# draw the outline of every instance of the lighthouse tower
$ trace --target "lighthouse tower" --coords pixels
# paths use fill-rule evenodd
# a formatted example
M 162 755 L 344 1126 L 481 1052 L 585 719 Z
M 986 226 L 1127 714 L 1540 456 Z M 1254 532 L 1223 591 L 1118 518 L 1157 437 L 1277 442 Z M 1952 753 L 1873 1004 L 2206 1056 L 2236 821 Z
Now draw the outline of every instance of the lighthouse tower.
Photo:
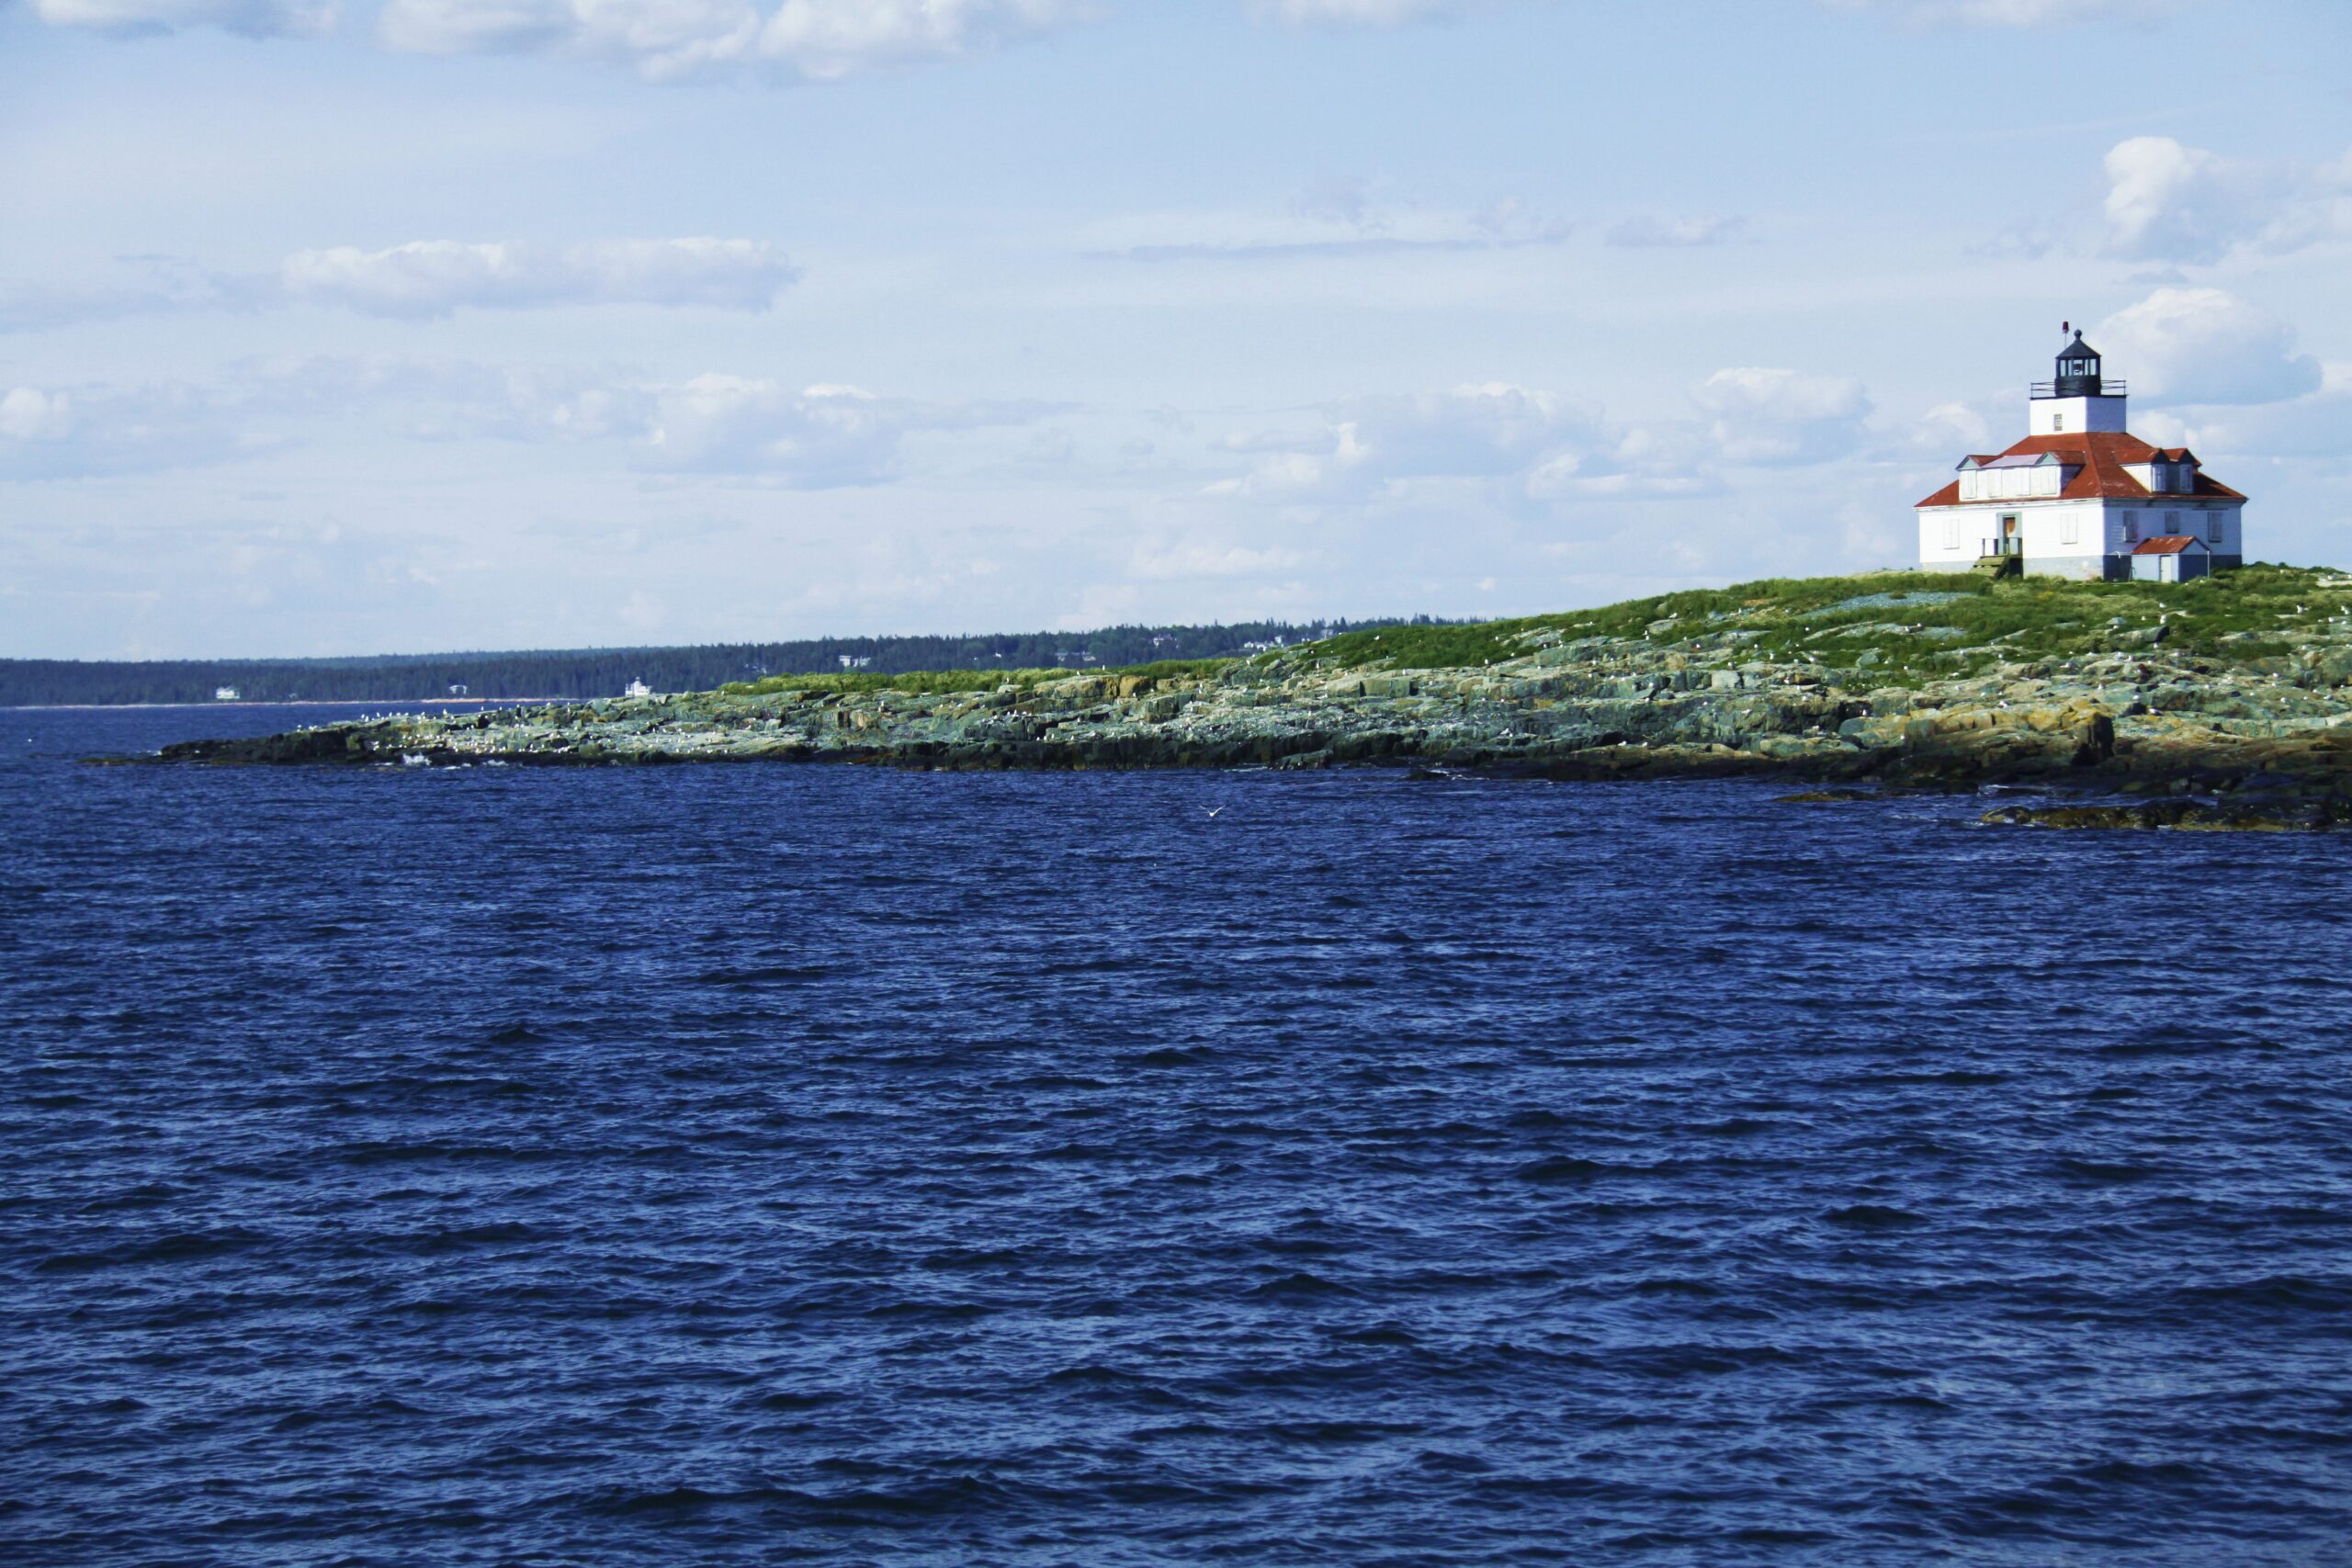
M 2241 514 L 2246 497 L 2209 476 L 2188 448 L 2157 448 L 2127 432 L 2125 383 L 2104 376 L 2102 356 L 2075 330 L 2056 356 L 2053 379 L 2029 387 L 2028 435 L 2001 453 L 1969 455 L 1959 463 L 1957 478 L 1917 504 L 1922 568 L 1947 571 L 1980 567 L 1995 573 L 2177 581 L 2236 566 L 2244 559 Z
M 2110 381 L 2102 377 L 2102 356 L 2084 341 L 2078 330 L 2056 358 L 2056 374 L 2052 381 L 2031 384 L 2029 401 L 2029 434 L 2038 436 L 2087 433 L 2118 434 L 2126 432 L 2126 386 L 2120 380 Z

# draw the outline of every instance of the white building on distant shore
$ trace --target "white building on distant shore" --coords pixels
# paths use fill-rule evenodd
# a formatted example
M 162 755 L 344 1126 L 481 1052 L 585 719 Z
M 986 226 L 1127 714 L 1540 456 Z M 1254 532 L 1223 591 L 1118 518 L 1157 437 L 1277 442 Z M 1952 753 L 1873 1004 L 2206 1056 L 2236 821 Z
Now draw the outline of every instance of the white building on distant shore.
M 2088 579 L 2177 581 L 2242 564 L 2241 493 L 2211 478 L 2187 447 L 2158 448 L 2127 433 L 2125 383 L 2102 378 L 2100 356 L 2076 333 L 2057 357 L 2055 379 L 2030 388 L 2029 434 L 1999 454 L 1968 456 L 1959 465 L 1958 478 L 1917 504 L 1922 568 L 1955 571 L 1990 563 L 2006 571 Z

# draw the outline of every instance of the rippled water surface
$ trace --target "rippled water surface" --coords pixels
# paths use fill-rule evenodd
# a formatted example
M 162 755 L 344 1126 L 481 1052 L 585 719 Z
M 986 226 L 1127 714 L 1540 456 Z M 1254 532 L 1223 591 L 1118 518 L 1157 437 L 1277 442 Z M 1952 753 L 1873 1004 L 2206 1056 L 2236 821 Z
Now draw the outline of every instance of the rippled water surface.
M 0 715 L 0 1556 L 14 1563 L 2235 1563 L 2352 1562 L 2352 1118 L 2345 840 L 1975 830 L 1976 800 L 1806 807 L 1750 784 L 1573 786 L 1343 774 L 962 776 L 769 765 L 595 772 L 94 769 L 72 757 L 289 721 L 283 711 Z

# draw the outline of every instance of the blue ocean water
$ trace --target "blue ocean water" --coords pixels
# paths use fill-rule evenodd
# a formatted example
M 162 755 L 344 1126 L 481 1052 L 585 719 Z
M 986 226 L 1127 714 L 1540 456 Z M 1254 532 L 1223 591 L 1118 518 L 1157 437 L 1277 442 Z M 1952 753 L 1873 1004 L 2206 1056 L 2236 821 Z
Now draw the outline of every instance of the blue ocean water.
M 1555 785 L 1362 773 L 996 776 L 775 766 L 567 771 L 97 769 L 72 759 L 318 716 L 228 709 L 0 716 L 0 1558 L 20 1564 L 2309 1563 L 2352 1561 L 2352 1032 L 2343 839 L 1976 829 L 1977 799 L 1808 807 L 1752 784 Z

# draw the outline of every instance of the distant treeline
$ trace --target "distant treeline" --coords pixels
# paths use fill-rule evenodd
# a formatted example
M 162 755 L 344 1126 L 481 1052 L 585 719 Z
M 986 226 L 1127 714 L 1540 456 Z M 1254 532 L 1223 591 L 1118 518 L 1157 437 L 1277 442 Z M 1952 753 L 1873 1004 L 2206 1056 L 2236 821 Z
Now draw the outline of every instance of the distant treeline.
M 861 670 L 876 673 L 988 668 L 1114 667 L 1168 660 L 1227 657 L 1354 630 L 1405 624 L 1444 624 L 1419 617 L 1297 624 L 1268 622 L 1202 626 L 1119 626 L 1086 633 L 947 637 L 837 637 L 783 643 L 308 659 L 141 661 L 0 660 L 0 706 L 189 703 L 232 700 L 396 702 L 445 698 L 606 697 L 619 695 L 637 681 L 658 692 L 699 691 L 773 674 Z

